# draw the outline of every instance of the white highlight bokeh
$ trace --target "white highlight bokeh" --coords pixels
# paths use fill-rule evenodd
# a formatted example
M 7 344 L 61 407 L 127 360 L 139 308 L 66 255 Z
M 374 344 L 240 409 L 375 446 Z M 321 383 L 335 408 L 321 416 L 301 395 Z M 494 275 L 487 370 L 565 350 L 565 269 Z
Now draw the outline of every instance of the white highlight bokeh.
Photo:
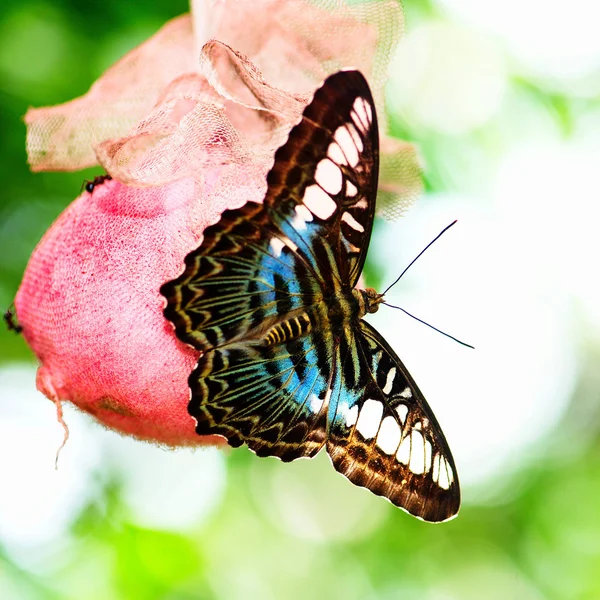
M 101 459 L 97 447 L 87 436 L 90 428 L 86 423 L 86 418 L 73 412 L 67 416 L 72 430 L 67 449 L 60 454 L 59 469 L 55 471 L 55 456 L 63 438 L 63 429 L 57 422 L 55 406 L 35 389 L 35 365 L 8 364 L 0 369 L 0 388 L 2 395 L 0 403 L 0 538 L 5 548 L 25 565 L 42 568 L 41 560 L 60 543 L 69 543 L 68 530 L 84 505 L 98 491 L 92 474 L 98 467 Z
M 107 465 L 121 473 L 122 498 L 129 508 L 131 517 L 136 523 L 149 528 L 184 532 L 203 523 L 217 506 L 224 492 L 226 477 L 223 450 L 211 447 L 192 449 L 188 448 L 168 449 L 107 432 L 105 457 Z
M 335 471 L 324 449 L 315 459 L 300 459 L 289 464 L 271 459 L 270 463 L 256 464 L 251 480 L 257 505 L 274 526 L 300 539 L 317 543 L 325 543 L 331 541 L 354 540 L 363 538 L 379 527 L 391 508 L 391 504 L 364 489 L 356 487 Z
M 506 86 L 506 73 L 502 55 L 494 42 L 471 29 L 445 23 L 427 23 L 411 29 L 399 45 L 390 67 L 390 80 L 387 90 L 388 109 L 393 113 L 401 114 L 407 122 L 445 133 L 461 133 L 482 125 L 496 113 L 502 101 Z
M 568 93 L 597 94 L 600 89 L 600 36 L 597 31 L 600 20 L 600 3 L 590 0 L 573 0 L 569 3 L 551 2 L 544 0 L 506 0 L 500 3 L 486 2 L 479 0 L 436 0 L 440 7 L 446 9 L 447 14 L 481 31 L 484 36 L 492 36 L 502 42 L 525 76 L 538 77 L 562 87 Z
M 600 336 L 600 281 L 597 274 L 600 254 L 600 237 L 597 232 L 600 219 L 600 180 L 595 176 L 600 162 L 600 141 L 589 137 L 590 128 L 600 126 L 600 118 L 595 121 L 586 119 L 590 126 L 583 128 L 583 135 L 576 135 L 566 142 L 558 140 L 526 141 L 515 145 L 499 164 L 495 183 L 494 198 L 496 209 L 503 220 L 512 222 L 512 239 L 535 264 L 536 269 L 532 276 L 537 279 L 544 278 L 548 284 L 548 296 L 553 297 L 568 292 L 577 305 L 586 327 L 592 326 L 587 335 Z

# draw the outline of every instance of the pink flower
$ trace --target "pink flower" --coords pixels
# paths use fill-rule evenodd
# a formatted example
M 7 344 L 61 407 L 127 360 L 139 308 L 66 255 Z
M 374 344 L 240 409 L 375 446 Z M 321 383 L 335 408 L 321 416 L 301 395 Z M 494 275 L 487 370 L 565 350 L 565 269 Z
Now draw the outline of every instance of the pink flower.
M 152 38 L 125 56 L 99 79 L 85 96 L 55 107 L 30 110 L 26 116 L 29 160 L 33 170 L 72 170 L 99 164 L 114 178 L 79 196 L 49 229 L 33 253 L 14 304 L 25 337 L 40 361 L 36 386 L 56 404 L 68 399 L 109 427 L 141 438 L 171 445 L 215 443 L 222 438 L 197 436 L 187 409 L 189 394 L 187 379 L 199 354 L 179 341 L 162 313 L 164 299 L 158 294 L 161 284 L 182 272 L 184 256 L 201 243 L 203 228 L 217 221 L 222 210 L 262 199 L 275 148 L 281 145 L 320 81 L 341 67 L 358 67 L 370 80 L 383 119 L 382 95 L 388 61 L 402 29 L 402 16 L 396 0 L 347 7 L 339 1 L 329 12 L 303 1 L 266 0 L 194 2 L 191 13 L 170 21 Z M 419 168 L 411 145 L 383 137 L 382 187 L 403 206 L 419 192 Z

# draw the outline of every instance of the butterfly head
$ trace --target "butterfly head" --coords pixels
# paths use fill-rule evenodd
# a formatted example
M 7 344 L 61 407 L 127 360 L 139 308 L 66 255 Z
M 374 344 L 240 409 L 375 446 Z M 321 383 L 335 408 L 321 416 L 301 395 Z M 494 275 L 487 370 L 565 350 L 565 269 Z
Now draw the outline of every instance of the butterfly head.
M 384 294 L 377 293 L 375 289 L 371 288 L 356 290 L 360 296 L 359 300 L 361 307 L 361 316 L 368 313 L 374 313 L 378 311 L 379 305 L 383 302 Z

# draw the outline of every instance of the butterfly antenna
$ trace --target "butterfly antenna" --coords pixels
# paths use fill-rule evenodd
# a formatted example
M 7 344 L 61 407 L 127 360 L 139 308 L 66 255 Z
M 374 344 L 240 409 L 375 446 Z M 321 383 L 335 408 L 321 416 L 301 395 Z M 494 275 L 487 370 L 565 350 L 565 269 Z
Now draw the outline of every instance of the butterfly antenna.
M 400 310 L 417 321 L 425 325 L 460 344 L 469 348 L 474 349 L 474 346 L 461 341 L 453 336 L 435 327 L 423 320 L 408 312 L 408 311 L 401 307 L 389 304 L 387 302 L 383 302 L 386 306 Z
M 431 245 L 435 242 L 451 227 L 458 221 L 455 220 L 447 226 L 426 246 L 408 265 L 403 271 L 397 279 L 384 291 L 382 295 L 384 295 L 395 285 L 396 285 L 408 270 L 421 256 Z

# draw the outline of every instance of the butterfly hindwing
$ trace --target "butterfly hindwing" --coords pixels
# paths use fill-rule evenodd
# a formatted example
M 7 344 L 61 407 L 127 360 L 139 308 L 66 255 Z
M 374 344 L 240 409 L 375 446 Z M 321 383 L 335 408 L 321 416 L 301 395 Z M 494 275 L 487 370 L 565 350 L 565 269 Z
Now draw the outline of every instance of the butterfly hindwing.
M 358 330 L 349 342 L 355 351 L 347 353 L 346 366 L 342 369 L 345 393 L 340 394 L 332 416 L 328 433 L 327 450 L 336 469 L 357 485 L 365 487 L 424 520 L 438 522 L 453 517 L 458 510 L 460 502 L 458 479 L 453 459 L 441 429 L 418 387 L 398 357 L 376 330 L 362 320 Z
M 327 406 L 326 398 L 331 385 L 331 366 L 324 363 L 322 370 L 313 366 L 332 354 L 331 348 L 316 348 L 310 335 L 289 343 L 266 346 L 259 344 L 229 345 L 204 353 L 190 379 L 192 397 L 189 409 L 197 422 L 196 432 L 202 435 L 223 434 L 233 447 L 245 443 L 260 456 L 276 456 L 286 461 L 315 455 L 322 447 L 325 441 Z

